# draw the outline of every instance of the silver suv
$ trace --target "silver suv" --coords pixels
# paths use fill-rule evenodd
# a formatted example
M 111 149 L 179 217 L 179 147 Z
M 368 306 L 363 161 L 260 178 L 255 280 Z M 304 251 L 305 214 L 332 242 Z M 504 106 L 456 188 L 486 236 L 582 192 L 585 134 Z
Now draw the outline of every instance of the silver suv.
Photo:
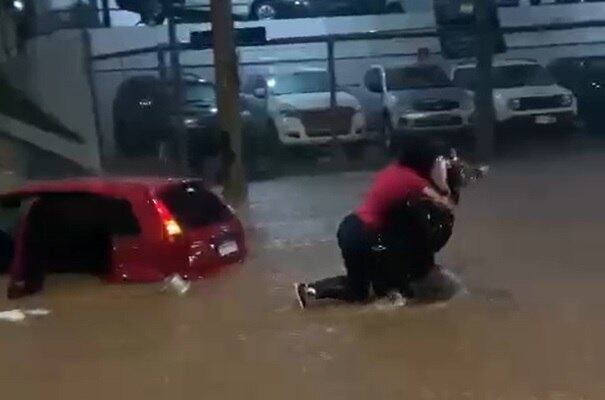
M 463 88 L 456 88 L 439 65 L 422 63 L 407 66 L 385 67 L 380 65 L 372 66 L 365 76 L 365 86 L 369 91 L 381 95 L 383 138 L 387 147 L 391 146 L 392 141 L 407 132 L 436 132 L 447 133 L 464 132 L 471 126 L 474 109 L 473 95 Z

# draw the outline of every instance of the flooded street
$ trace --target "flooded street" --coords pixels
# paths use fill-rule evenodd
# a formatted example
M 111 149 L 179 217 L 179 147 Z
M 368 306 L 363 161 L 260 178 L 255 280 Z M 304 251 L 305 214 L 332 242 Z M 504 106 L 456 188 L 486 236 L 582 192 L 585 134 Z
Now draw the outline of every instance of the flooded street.
M 605 151 L 599 150 L 560 150 L 549 154 L 503 159 L 494 164 L 489 178 L 464 192 L 453 238 L 438 259 L 463 278 L 471 293 L 448 303 L 394 309 L 376 304 L 361 306 L 325 305 L 300 313 L 292 297 L 291 282 L 309 280 L 339 273 L 341 264 L 333 233 L 340 219 L 356 204 L 369 182 L 372 173 L 356 172 L 307 177 L 293 177 L 254 184 L 251 188 L 251 204 L 246 216 L 252 241 L 249 261 L 216 279 L 196 283 L 185 297 L 160 292 L 160 285 L 100 285 L 94 278 L 51 276 L 43 294 L 16 302 L 0 300 L 0 310 L 22 307 L 46 307 L 53 314 L 19 323 L 0 322 L 0 373 L 3 396 L 13 399 L 55 398 L 60 399 L 332 399 L 494 399 L 601 399 L 605 397 L 605 347 L 601 345 L 605 332 L 603 315 L 605 196 L 603 185 Z

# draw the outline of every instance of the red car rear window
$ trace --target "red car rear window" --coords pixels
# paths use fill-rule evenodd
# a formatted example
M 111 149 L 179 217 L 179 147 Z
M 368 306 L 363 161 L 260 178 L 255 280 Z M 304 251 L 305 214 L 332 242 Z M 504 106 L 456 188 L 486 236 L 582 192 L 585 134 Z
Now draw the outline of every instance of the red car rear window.
M 178 222 L 188 227 L 198 227 L 215 223 L 224 222 L 230 219 L 232 215 L 228 207 L 215 195 L 206 189 L 202 185 L 195 183 L 186 183 L 172 186 L 160 193 L 159 198 L 168 208 Z

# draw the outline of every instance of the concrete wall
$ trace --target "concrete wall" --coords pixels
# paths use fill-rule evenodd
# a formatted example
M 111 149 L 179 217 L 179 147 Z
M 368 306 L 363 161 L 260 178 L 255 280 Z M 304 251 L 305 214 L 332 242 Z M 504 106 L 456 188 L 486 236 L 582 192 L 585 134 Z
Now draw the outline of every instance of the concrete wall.
M 16 28 L 17 28 L 15 19 L 13 14 L 9 12 L 6 7 L 0 7 L 0 64 L 6 61 L 15 54 L 16 54 L 18 46 Z
M 77 143 L 27 124 L 4 115 L 0 114 L 0 131 L 39 148 L 59 155 L 80 165 L 89 171 L 99 171 L 101 167 L 97 132 L 95 124 L 93 101 L 87 63 L 88 55 L 86 38 L 86 33 L 81 31 L 59 31 L 51 35 L 36 38 L 28 42 L 24 53 L 0 66 L 0 70 L 10 84 L 20 90 L 46 113 L 51 115 L 69 129 L 75 132 L 83 139 L 83 143 Z

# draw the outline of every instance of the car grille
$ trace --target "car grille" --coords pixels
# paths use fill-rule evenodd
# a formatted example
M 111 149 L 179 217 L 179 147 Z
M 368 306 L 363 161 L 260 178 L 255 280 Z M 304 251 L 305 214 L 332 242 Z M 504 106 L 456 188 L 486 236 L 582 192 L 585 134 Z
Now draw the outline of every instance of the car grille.
M 418 111 L 447 111 L 455 109 L 460 106 L 458 101 L 450 100 L 419 100 L 414 103 L 414 109 Z
M 425 128 L 426 127 L 438 127 L 453 126 L 462 125 L 463 122 L 461 116 L 440 115 L 436 115 L 417 119 L 413 120 L 413 127 Z
M 561 103 L 560 96 L 553 96 L 526 97 L 520 99 L 520 110 L 533 110 L 540 109 L 561 108 Z
M 334 110 L 327 109 L 315 110 L 306 110 L 301 112 L 301 118 L 308 137 L 322 137 L 334 135 L 346 135 L 350 133 L 351 121 L 355 111 L 350 107 L 338 107 Z

